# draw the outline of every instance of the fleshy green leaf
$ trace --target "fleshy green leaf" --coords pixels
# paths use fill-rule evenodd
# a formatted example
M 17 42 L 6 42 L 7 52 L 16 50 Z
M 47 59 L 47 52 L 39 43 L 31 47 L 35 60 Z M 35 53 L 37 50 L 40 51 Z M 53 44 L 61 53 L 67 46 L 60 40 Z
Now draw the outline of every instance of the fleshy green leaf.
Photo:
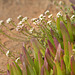
M 68 15 L 66 15 L 67 21 L 67 27 L 70 37 L 71 42 L 73 42 L 73 34 L 72 27 L 70 19 Z

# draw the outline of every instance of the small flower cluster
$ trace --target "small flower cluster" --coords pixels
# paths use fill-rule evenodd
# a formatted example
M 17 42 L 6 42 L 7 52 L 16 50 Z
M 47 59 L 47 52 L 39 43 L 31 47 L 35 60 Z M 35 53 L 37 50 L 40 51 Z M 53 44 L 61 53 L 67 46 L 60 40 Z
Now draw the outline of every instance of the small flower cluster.
M 29 32 L 29 33 L 33 33 L 33 32 L 35 28 L 34 27 L 30 29 Z
M 2 20 L 0 20 L 0 25 L 4 24 L 4 21 Z
M 24 28 L 25 24 L 24 24 L 28 19 L 28 17 L 24 17 L 24 18 L 20 15 L 16 18 L 22 21 L 19 22 L 17 28 L 16 26 L 16 31 L 20 31 Z M 21 19 L 22 19 L 23 20 L 21 20 Z
M 70 19 L 73 20 L 75 20 L 75 15 L 72 15 Z
M 58 17 L 62 16 L 61 11 L 57 13 L 57 17 Z
M 10 51 L 9 49 L 6 53 L 6 56 L 9 57 L 11 52 Z
M 11 22 L 12 22 L 12 18 L 8 18 L 6 21 L 7 25 L 8 24 Z

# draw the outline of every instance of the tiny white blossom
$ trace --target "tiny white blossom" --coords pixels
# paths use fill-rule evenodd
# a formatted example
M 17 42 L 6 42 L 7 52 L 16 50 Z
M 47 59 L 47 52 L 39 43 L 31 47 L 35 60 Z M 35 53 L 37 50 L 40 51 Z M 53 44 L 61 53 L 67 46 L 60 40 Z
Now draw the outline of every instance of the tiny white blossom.
M 29 32 L 32 33 L 34 29 L 34 27 L 30 29 Z
M 51 25 L 52 21 L 48 21 L 47 24 Z
M 58 17 L 62 16 L 61 11 L 57 13 L 57 17 Z
M 32 23 L 35 25 L 36 25 L 40 23 L 42 21 L 38 20 Z
M 18 31 L 22 29 L 22 28 L 19 24 L 16 28 L 16 31 Z
M 20 60 L 20 57 L 18 57 L 15 61 L 17 64 L 18 60 Z
M 21 28 L 22 26 L 22 29 L 25 25 L 26 24 L 22 24 Z
M 6 21 L 6 23 L 10 23 L 12 20 L 12 18 L 8 18 Z
M 38 18 L 34 18 L 30 20 L 33 22 L 37 20 L 37 19 Z
M 62 5 L 63 2 L 61 1 L 59 1 L 59 5 Z
M 24 26 L 24 24 L 20 25 L 19 24 L 16 28 L 16 32 L 17 31 L 21 30 Z
M 39 18 L 40 22 L 41 21 L 45 18 Z
M 32 23 L 35 25 L 37 25 L 37 23 L 35 22 Z
M 25 16 L 22 20 L 22 22 L 24 22 L 28 20 L 27 16 L 26 18 Z
M 19 31 L 21 29 L 18 27 L 17 26 L 16 31 Z
M 23 23 L 21 20 L 18 24 L 18 25 L 22 25 Z
M 3 20 L 0 20 L 0 25 L 1 25 L 5 22 Z
M 72 15 L 70 19 L 71 19 L 71 20 L 75 18 L 75 15 Z
M 54 15 L 52 14 L 51 14 L 47 17 L 50 18 Z
M 17 31 L 21 30 L 21 26 L 17 26 L 16 28 L 16 32 Z
M 38 24 L 42 21 L 39 20 L 37 20 L 36 23 Z
M 47 14 L 49 13 L 49 10 L 48 10 L 44 13 Z
M 75 52 L 75 49 L 72 50 Z
M 22 18 L 22 15 L 20 15 L 16 18 L 18 19 Z
M 41 18 L 45 15 L 42 14 L 38 17 Z
M 10 53 L 9 49 L 6 53 L 6 56 L 9 57 Z

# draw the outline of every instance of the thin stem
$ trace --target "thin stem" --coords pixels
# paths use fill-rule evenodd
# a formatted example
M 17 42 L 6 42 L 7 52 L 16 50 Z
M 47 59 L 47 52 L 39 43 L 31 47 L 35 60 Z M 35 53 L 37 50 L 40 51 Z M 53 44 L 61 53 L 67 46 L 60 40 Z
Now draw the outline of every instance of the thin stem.
M 7 26 L 3 25 L 7 30 L 18 37 L 22 38 L 26 38 L 21 36 L 20 36 L 15 33 L 12 32 Z
M 25 40 L 14 38 L 8 35 L 1 30 L 0 29 L 0 33 L 1 33 L 11 39 L 17 41 L 21 41 L 21 42 L 25 41 Z

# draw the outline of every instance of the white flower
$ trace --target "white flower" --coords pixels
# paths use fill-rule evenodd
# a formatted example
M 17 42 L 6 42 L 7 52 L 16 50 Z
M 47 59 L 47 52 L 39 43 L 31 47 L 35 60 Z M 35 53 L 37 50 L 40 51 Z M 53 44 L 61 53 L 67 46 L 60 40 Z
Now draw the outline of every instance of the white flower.
M 72 50 L 75 52 L 75 49 Z
M 23 18 L 22 17 L 22 15 L 20 15 L 16 18 L 19 19 Z
M 18 25 L 22 25 L 23 23 L 21 20 L 18 24 Z
M 49 10 L 48 10 L 44 13 L 47 14 L 49 13 Z
M 38 20 L 32 23 L 35 25 L 36 25 L 40 23 L 42 21 Z
M 24 22 L 28 20 L 27 16 L 26 18 L 25 16 L 22 20 L 22 22 Z
M 5 22 L 3 20 L 0 20 L 0 25 L 1 25 Z
M 51 25 L 52 21 L 48 21 L 47 24 Z
M 39 18 L 40 22 L 41 21 L 45 18 Z
M 71 19 L 75 19 L 75 15 L 72 15 L 70 19 L 73 20 Z
M 37 20 L 36 23 L 38 24 L 42 21 L 39 20 Z
M 37 25 L 37 23 L 35 22 L 32 23 L 35 25 Z
M 61 11 L 57 13 L 57 17 L 58 17 L 62 16 Z
M 21 30 L 21 26 L 17 26 L 16 28 L 16 32 L 17 31 Z
M 26 24 L 22 24 L 21 28 L 22 26 L 22 29 L 25 25 Z
M 34 27 L 30 29 L 29 32 L 32 33 L 34 29 Z
M 37 19 L 38 18 L 34 18 L 30 20 L 33 22 L 37 20 Z
M 50 18 L 54 15 L 52 14 L 51 14 L 47 17 Z
M 61 1 L 59 1 L 59 5 L 62 5 L 63 2 Z
M 18 57 L 15 61 L 17 64 L 18 60 L 20 60 L 20 57 Z
M 6 56 L 9 57 L 10 53 L 9 49 L 6 53 Z
M 6 21 L 6 23 L 10 23 L 12 20 L 12 18 L 8 18 Z
M 43 17 L 43 14 L 42 14 L 38 17 L 41 18 Z
M 19 31 L 21 29 L 18 27 L 17 26 L 16 31 Z
M 23 23 L 22 25 L 18 25 L 16 28 L 16 31 L 18 31 L 22 29 L 25 25 Z

